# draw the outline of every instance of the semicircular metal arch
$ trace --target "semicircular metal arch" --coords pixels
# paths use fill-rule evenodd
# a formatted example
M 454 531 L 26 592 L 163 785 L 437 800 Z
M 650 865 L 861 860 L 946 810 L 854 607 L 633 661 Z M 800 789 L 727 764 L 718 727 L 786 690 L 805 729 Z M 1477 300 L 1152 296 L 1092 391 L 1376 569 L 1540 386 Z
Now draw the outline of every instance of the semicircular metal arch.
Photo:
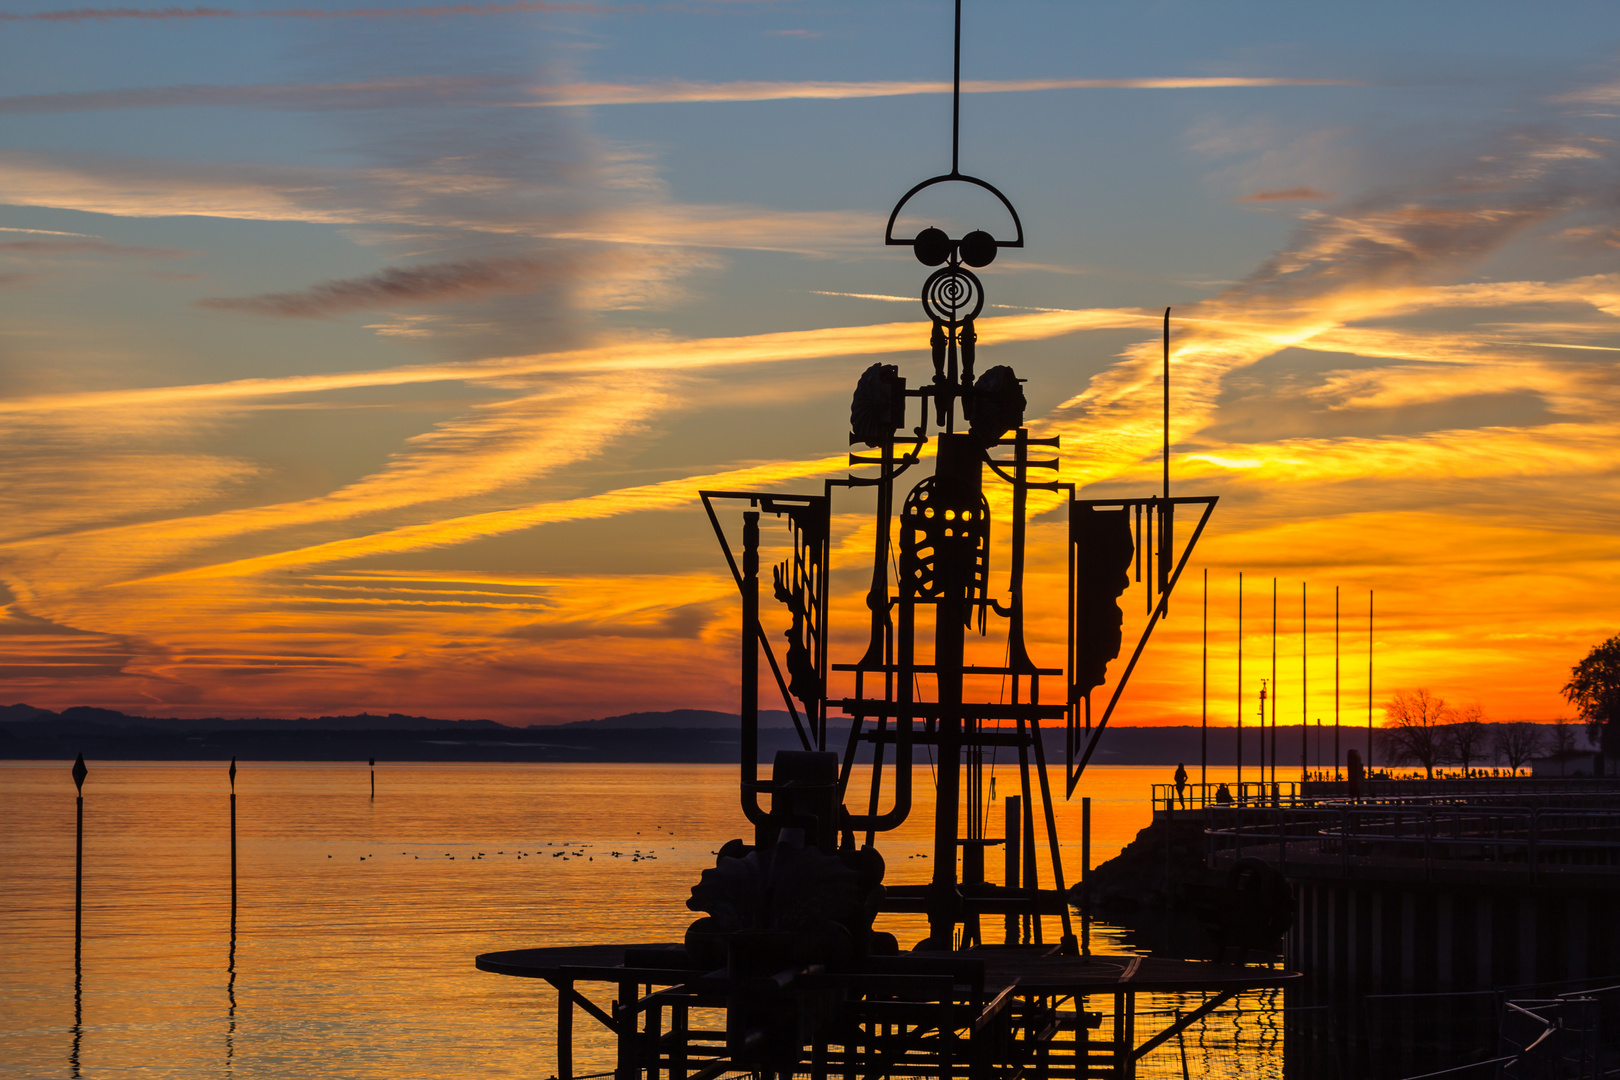
M 976 185 L 988 191 L 998 199 L 1011 215 L 1016 231 L 1016 238 L 1012 241 L 996 239 L 997 248 L 1022 248 L 1024 244 L 1024 234 L 1020 217 L 1008 198 L 997 188 L 987 181 L 970 175 L 954 172 L 933 177 L 918 183 L 897 202 L 889 217 L 885 232 L 885 245 L 890 246 L 912 246 L 916 238 L 898 239 L 893 236 L 894 226 L 900 212 L 913 197 L 925 189 L 941 183 L 955 181 Z

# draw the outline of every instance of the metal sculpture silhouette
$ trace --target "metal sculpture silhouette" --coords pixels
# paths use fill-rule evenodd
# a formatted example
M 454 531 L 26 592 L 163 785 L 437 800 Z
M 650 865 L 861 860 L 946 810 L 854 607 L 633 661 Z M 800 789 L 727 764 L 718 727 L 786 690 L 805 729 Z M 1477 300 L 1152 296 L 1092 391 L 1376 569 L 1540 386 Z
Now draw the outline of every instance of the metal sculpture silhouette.
M 919 294 L 927 320 L 931 378 L 912 387 L 896 365 L 874 363 L 860 375 L 850 406 L 851 474 L 808 496 L 709 490 L 700 494 L 742 597 L 742 800 L 760 850 L 772 846 L 783 825 L 758 799 L 781 788 L 758 777 L 758 683 L 761 651 L 806 752 L 827 752 L 829 710 L 852 719 L 823 815 L 837 818 L 824 843 L 849 851 L 906 821 L 911 809 L 918 748 L 936 758 L 932 879 L 924 886 L 888 886 L 886 907 L 927 913 L 930 933 L 921 947 L 944 950 L 982 943 L 981 915 L 1005 915 L 1009 941 L 1042 941 L 1041 916 L 1059 916 L 1063 951 L 1075 952 L 1042 736 L 1043 724 L 1064 723 L 1066 795 L 1072 795 L 1216 503 L 1213 497 L 1171 497 L 1169 487 L 1169 310 L 1164 314 L 1165 456 L 1162 494 L 1135 499 L 1078 499 L 1075 484 L 1059 481 L 1058 439 L 1034 437 L 1025 426 L 1023 381 L 1005 364 L 977 373 L 980 316 L 987 294 L 978 274 L 1005 248 L 1024 248 L 1024 226 L 1010 199 L 996 185 L 959 169 L 960 6 L 950 171 L 917 183 L 896 202 L 884 230 L 885 245 L 908 247 L 930 272 Z M 834 489 L 876 489 L 866 648 L 856 662 L 828 664 L 829 550 Z M 1066 495 L 1068 514 L 1068 644 L 1063 667 L 1038 666 L 1026 647 L 1025 562 L 1030 500 L 1034 493 Z M 1011 219 L 1011 236 L 975 229 L 955 237 L 935 225 L 897 236 L 900 214 L 919 194 L 949 184 L 986 191 Z M 760 616 L 759 571 L 761 515 L 786 520 L 792 553 L 773 570 L 773 592 L 790 616 L 784 670 Z M 983 757 L 1005 747 L 1018 756 L 1020 818 L 1000 838 L 983 835 L 990 813 Z M 1092 700 L 1124 646 L 1121 598 L 1133 583 L 1145 583 L 1147 623 L 1100 716 L 1093 719 Z M 993 518 L 984 485 L 1000 482 L 1011 488 L 1009 564 L 1004 595 L 992 589 Z M 1004 664 L 969 664 L 964 656 L 967 632 L 990 633 L 1005 632 Z M 1005 844 L 1018 868 L 1000 885 L 984 881 L 985 847 Z M 1034 787 L 1039 787 L 1052 889 L 1039 888 Z M 740 561 L 716 507 L 745 501 Z M 1001 701 L 972 700 L 964 686 L 982 675 L 999 677 L 1007 689 Z M 934 471 L 904 492 L 896 512 L 897 482 L 923 461 L 929 442 L 935 447 Z M 849 791 L 857 758 L 872 766 L 863 808 Z M 1201 510 L 1187 542 L 1177 547 L 1176 508 Z M 852 696 L 829 697 L 828 671 L 854 685 Z

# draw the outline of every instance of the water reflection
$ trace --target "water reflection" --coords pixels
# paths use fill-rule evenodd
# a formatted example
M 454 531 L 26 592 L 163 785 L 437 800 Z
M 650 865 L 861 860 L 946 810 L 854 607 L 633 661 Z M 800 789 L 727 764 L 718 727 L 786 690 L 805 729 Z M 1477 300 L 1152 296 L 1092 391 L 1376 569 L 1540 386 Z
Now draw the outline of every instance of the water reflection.
M 744 832 L 732 766 L 382 765 L 385 797 L 373 803 L 364 760 L 353 765 L 252 763 L 239 774 L 238 892 L 232 885 L 229 838 L 218 819 L 218 764 L 116 763 L 96 766 L 97 790 L 86 804 L 86 948 L 70 973 L 64 960 L 74 932 L 74 809 L 57 763 L 0 763 L 0 985 L 0 1036 L 8 1066 L 20 1075 L 80 1075 L 87 1033 L 99 1068 L 186 1080 L 218 1070 L 261 1078 L 543 1077 L 554 1074 L 555 998 L 550 987 L 473 970 L 472 956 L 499 949 L 623 940 L 679 940 L 693 916 L 684 900 L 722 842 Z M 1147 788 L 1161 770 L 1094 766 L 1087 774 L 1094 814 L 1093 861 L 1109 858 L 1147 822 Z M 893 880 L 926 878 L 932 822 L 922 813 L 883 843 Z M 1194 1033 L 1210 1044 L 1211 1063 L 1235 1056 L 1233 1013 L 1187 1033 L 1185 1044 L 1194 1077 L 1202 1072 Z M 615 1040 L 581 1032 L 575 1047 L 579 1074 L 612 1069 Z M 1079 861 L 1079 800 L 1054 806 L 1067 860 Z M 1181 1075 L 1180 1047 L 1174 1039 L 1144 1062 L 1144 1074 Z M 927 933 L 920 917 L 884 917 L 907 945 Z M 237 1015 L 238 946 L 251 987 L 251 1014 Z M 1093 947 L 1100 953 L 1131 952 L 1109 928 L 1097 928 Z M 218 947 L 227 944 L 225 1024 L 220 1024 Z M 60 1035 L 73 996 L 71 1053 L 64 1071 Z M 1280 1075 L 1267 1059 L 1230 1075 Z M 1153 1003 L 1160 1010 L 1198 1008 L 1197 998 Z M 91 977 L 90 1025 L 85 1024 L 84 975 Z
M 234 1040 L 236 1029 L 235 1013 L 237 1005 L 234 989 L 236 978 L 236 968 L 235 964 L 237 943 L 235 909 L 235 893 L 233 888 L 232 903 L 233 911 L 231 921 L 227 971 L 228 975 L 226 988 L 228 1004 L 225 1043 L 225 1063 L 227 1072 L 231 1071 L 234 1058 Z
M 80 1058 L 83 1032 L 82 985 L 82 967 L 80 961 L 79 951 L 76 945 L 75 956 L 74 1004 L 74 1023 L 71 1029 L 72 1040 L 69 1058 L 70 1076 L 75 1080 L 80 1080 L 81 1074 Z

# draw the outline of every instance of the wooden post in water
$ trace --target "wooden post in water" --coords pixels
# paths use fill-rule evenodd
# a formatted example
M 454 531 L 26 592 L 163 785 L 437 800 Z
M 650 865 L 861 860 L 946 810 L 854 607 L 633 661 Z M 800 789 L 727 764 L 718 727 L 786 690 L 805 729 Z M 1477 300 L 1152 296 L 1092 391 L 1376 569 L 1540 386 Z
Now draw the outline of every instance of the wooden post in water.
M 1005 884 L 1009 890 L 1018 889 L 1021 883 L 1022 800 L 1020 795 L 1005 798 L 1004 853 Z M 1005 926 L 1005 943 L 1009 945 L 1019 944 L 1021 937 L 1021 917 L 1017 914 L 1009 913 L 1004 916 Z
M 77 789 L 76 810 L 77 825 L 76 832 L 75 922 L 75 962 L 77 970 L 81 953 L 82 929 L 83 831 L 83 803 L 82 786 L 88 772 L 81 752 L 77 757 L 71 773 Z
M 1090 932 L 1091 924 L 1090 909 L 1089 880 L 1091 828 L 1091 797 L 1082 797 L 1082 839 L 1081 891 L 1083 903 L 1082 910 L 1082 957 L 1087 959 L 1091 957 L 1090 942 Z
M 233 756 L 228 772 L 230 784 L 229 807 L 230 829 L 231 936 L 234 950 L 234 942 L 237 917 L 237 882 L 238 878 L 237 837 L 237 809 L 234 785 L 237 769 L 236 760 Z
M 370 796 L 374 801 L 375 795 L 375 757 L 369 758 L 370 774 Z

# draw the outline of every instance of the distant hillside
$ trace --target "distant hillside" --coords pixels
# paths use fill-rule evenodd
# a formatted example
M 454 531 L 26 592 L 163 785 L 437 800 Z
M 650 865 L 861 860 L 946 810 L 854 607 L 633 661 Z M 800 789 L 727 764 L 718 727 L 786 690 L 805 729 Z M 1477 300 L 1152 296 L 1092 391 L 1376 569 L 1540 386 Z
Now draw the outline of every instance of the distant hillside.
M 740 715 L 710 710 L 679 709 L 657 712 L 641 712 L 557 725 L 529 725 L 533 728 L 546 727 L 550 730 L 603 729 L 625 729 L 640 730 L 666 728 L 711 729 L 715 728 L 736 731 L 740 723 Z M 760 710 L 759 723 L 762 728 L 793 728 L 791 714 L 781 710 Z
M 139 717 L 104 709 L 76 707 L 58 713 L 21 704 L 0 707 L 0 759 L 71 760 L 77 754 L 108 760 L 317 760 L 573 762 L 735 762 L 739 751 L 739 718 L 733 713 L 690 709 L 635 713 L 557 725 L 506 726 L 489 720 L 448 720 L 392 714 L 283 719 L 191 719 Z M 1111 727 L 1104 735 L 1092 760 L 1095 764 L 1160 766 L 1168 771 L 1181 762 L 1194 772 L 1206 749 L 1210 766 L 1225 767 L 1237 762 L 1237 731 L 1230 727 Z M 760 761 L 769 762 L 778 750 L 800 748 L 789 714 L 773 709 L 761 712 Z M 1302 752 L 1300 726 L 1277 728 L 1278 777 L 1297 776 Z M 1311 727 L 1303 748 L 1308 767 L 1332 767 L 1334 729 Z M 1062 762 L 1066 735 L 1060 724 L 1042 729 L 1048 763 Z M 1339 738 L 1341 754 L 1353 747 L 1365 753 L 1367 732 L 1364 726 L 1344 725 Z M 830 717 L 828 747 L 841 751 L 847 742 L 848 718 Z M 1243 730 L 1244 766 L 1257 766 L 1261 750 L 1256 729 Z M 1269 758 L 1273 734 L 1267 729 L 1266 750 Z
M 131 715 L 116 710 L 79 706 L 58 713 L 24 704 L 0 706 L 0 724 L 52 724 L 63 729 L 91 725 L 123 728 L 137 727 L 163 731 L 189 732 L 224 730 L 294 731 L 321 730 L 453 730 L 473 728 L 504 730 L 506 726 L 491 720 L 446 720 L 393 713 L 386 716 L 367 714 L 290 719 L 274 718 L 161 718 Z

